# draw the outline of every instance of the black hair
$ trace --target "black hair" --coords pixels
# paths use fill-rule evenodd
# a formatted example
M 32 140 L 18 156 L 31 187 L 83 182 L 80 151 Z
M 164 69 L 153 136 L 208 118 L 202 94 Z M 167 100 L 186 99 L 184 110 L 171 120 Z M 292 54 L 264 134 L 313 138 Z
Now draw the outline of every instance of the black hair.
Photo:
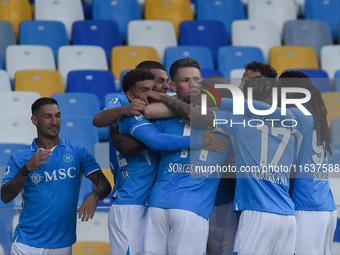
M 176 76 L 179 69 L 188 67 L 197 68 L 201 73 L 201 69 L 197 61 L 193 59 L 189 58 L 185 58 L 177 60 L 171 65 L 169 72 L 170 77 L 173 82 Z
M 46 97 L 42 97 L 38 99 L 32 104 L 31 109 L 32 115 L 35 116 L 40 109 L 45 105 L 54 104 L 58 106 L 58 104 L 56 100 L 52 98 Z
M 279 78 L 279 88 L 286 87 L 297 87 L 307 89 L 311 94 L 311 98 L 307 105 L 311 112 L 313 116 L 314 120 L 314 129 L 317 133 L 317 137 L 320 144 L 325 144 L 325 155 L 328 151 L 332 155 L 330 144 L 330 132 L 328 127 L 327 118 L 327 110 L 320 92 L 312 83 L 310 79 L 306 74 L 299 71 L 286 71 L 281 74 Z M 300 93 L 288 93 L 287 97 L 292 99 L 295 98 L 301 98 Z
M 125 93 L 135 88 L 136 84 L 138 81 L 153 80 L 155 79 L 155 75 L 149 70 L 141 68 L 139 68 L 131 70 L 124 75 L 122 81 L 122 88 Z
M 163 64 L 159 63 L 161 62 L 146 60 L 148 61 L 144 61 L 140 63 L 136 66 L 136 70 L 138 68 L 148 69 L 149 70 L 156 69 L 160 69 L 164 71 L 166 71 L 166 69 Z
M 276 70 L 270 65 L 255 61 L 251 61 L 253 62 L 248 63 L 245 68 L 246 71 L 260 72 L 261 76 L 263 76 L 269 78 L 277 78 L 278 75 Z
M 272 93 L 273 86 L 271 82 L 269 81 L 272 80 L 264 76 L 256 76 L 250 78 L 246 80 L 244 85 L 243 90 L 245 98 L 248 98 L 248 88 L 252 88 L 252 96 L 253 100 L 264 101 L 270 97 Z

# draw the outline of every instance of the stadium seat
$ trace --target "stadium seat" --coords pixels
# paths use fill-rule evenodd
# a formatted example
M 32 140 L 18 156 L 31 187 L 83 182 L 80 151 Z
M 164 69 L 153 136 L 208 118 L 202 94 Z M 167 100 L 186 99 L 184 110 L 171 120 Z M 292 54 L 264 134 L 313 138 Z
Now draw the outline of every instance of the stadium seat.
M 326 92 L 321 94 L 326 107 L 328 112 L 327 117 L 328 126 L 330 126 L 332 122 L 333 119 L 336 118 L 340 117 L 340 92 Z
M 22 117 L 26 118 L 30 120 L 31 114 L 32 116 L 31 110 L 31 106 L 35 100 L 36 100 L 42 96 L 37 92 L 19 91 L 10 91 L 8 92 L 1 92 L 0 95 L 0 109 L 7 109 L 5 110 L 1 110 L 0 113 L 0 117 Z
M 282 35 L 283 26 L 286 21 L 293 20 L 297 19 L 297 15 L 295 6 L 293 0 L 250 0 L 247 6 L 248 20 L 261 20 L 272 23 L 276 23 L 280 35 Z
M 0 92 L 8 92 L 12 90 L 11 85 L 11 84 L 8 72 L 4 70 L 0 70 Z
M 270 63 L 276 70 L 279 76 L 284 70 L 291 69 L 319 69 L 319 66 L 316 53 L 312 47 L 306 46 L 280 46 L 271 48 L 270 53 Z
M 201 74 L 202 78 L 206 78 L 210 76 L 218 76 L 223 77 L 223 73 L 216 69 L 201 69 Z
M 333 91 L 332 88 L 330 80 L 328 76 L 327 72 L 321 69 L 294 69 L 288 71 L 299 71 L 305 73 L 311 80 L 313 84 L 316 88 L 318 88 L 321 93 L 325 92 L 329 92 Z
M 14 80 L 15 73 L 20 70 L 31 70 L 35 69 L 48 70 L 56 70 L 56 66 L 53 53 L 51 48 L 47 46 L 35 45 L 9 45 L 6 50 L 6 69 L 9 75 L 11 80 Z
M 0 20 L 0 51 L 1 61 L 4 65 L 6 62 L 6 50 L 7 46 L 16 44 L 16 38 L 12 23 L 5 21 Z
M 110 168 L 109 159 L 109 142 L 101 142 L 94 145 L 94 156 L 96 160 L 99 164 L 104 172 L 104 169 L 106 169 Z M 112 180 L 109 180 L 112 187 L 113 179 L 113 177 L 111 177 Z
M 233 46 L 246 46 L 259 47 L 262 51 L 266 62 L 270 61 L 269 60 L 269 53 L 271 48 L 277 46 L 281 46 L 281 38 L 278 27 L 275 23 L 261 20 L 237 20 L 232 23 L 232 36 L 231 40 Z
M 31 7 L 28 0 L 10 0 L 5 1 L 1 1 L 0 4 L 0 20 L 10 22 L 13 26 L 14 31 L 16 36 L 16 40 L 18 38 L 19 30 L 19 24 L 23 21 L 28 20 L 32 20 L 32 14 Z
M 78 200 L 77 205 L 77 207 L 79 207 L 81 206 L 83 202 L 90 193 L 94 190 L 95 186 L 93 182 L 91 180 L 84 176 L 82 176 L 81 186 L 80 187 Z
M 331 142 L 330 144 L 332 152 L 332 155 L 329 154 L 327 155 L 329 164 L 334 164 L 332 165 L 339 164 L 340 166 L 340 143 L 335 143 Z M 338 185 L 338 189 L 340 189 L 340 185 Z M 340 197 L 340 193 L 338 193 L 338 197 Z M 340 243 L 340 240 L 339 241 Z
M 122 40 L 126 43 L 127 37 L 127 31 L 128 23 L 133 20 L 138 20 L 142 19 L 141 10 L 137 0 L 114 0 L 116 1 L 108 0 L 93 0 L 92 20 L 97 20 L 99 19 L 104 20 L 112 20 L 116 22 L 119 28 Z
M 68 92 L 83 92 L 92 93 L 96 94 L 99 100 L 100 104 L 100 109 L 103 109 L 105 105 L 105 94 L 110 93 L 116 92 L 116 87 L 114 77 L 112 72 L 108 70 L 75 70 L 68 73 Z
M 74 22 L 73 27 L 73 34 L 72 39 L 73 45 L 94 45 L 103 47 L 105 51 L 108 63 L 110 63 L 111 51 L 114 46 L 122 45 L 122 41 L 118 26 L 116 22 L 112 20 L 84 20 L 82 21 L 78 21 Z
M 231 38 L 231 30 L 232 22 L 236 20 L 241 20 L 246 18 L 245 12 L 245 8 L 240 0 L 217 0 L 213 1 L 201 0 L 197 0 L 196 9 L 196 20 L 215 20 L 223 22 L 227 33 L 228 38 Z
M 109 70 L 108 64 L 105 52 L 103 48 L 99 46 L 71 45 L 67 46 L 63 46 L 59 48 L 58 57 L 58 70 L 62 77 L 64 84 L 65 89 L 67 90 L 67 77 L 69 72 L 73 70 Z
M 69 0 L 65 1 L 47 0 L 35 0 L 34 9 L 34 16 L 35 20 L 49 20 L 60 21 L 64 23 L 68 36 L 68 40 L 71 41 L 72 39 L 72 26 L 75 21 L 81 20 L 85 20 L 83 7 L 81 1 L 82 0 Z
M 334 79 L 334 91 L 339 92 L 340 92 L 340 70 L 338 70 L 335 72 Z
M 0 143 L 14 143 L 27 144 L 31 144 L 33 140 L 37 135 L 36 131 L 36 127 L 32 124 L 30 117 L 14 116 L 0 116 Z
M 330 139 L 332 143 L 339 143 L 340 145 L 340 117 L 336 117 L 338 118 L 333 118 L 330 124 L 330 135 L 331 133 Z
M 159 61 L 159 57 L 155 48 L 146 46 L 117 46 L 112 49 L 111 56 L 111 63 L 110 68 L 113 73 L 116 80 L 120 79 L 121 72 L 128 69 L 133 69 L 141 62 L 147 60 Z
M 207 20 L 196 20 L 194 21 L 185 21 L 181 23 L 180 28 L 180 32 L 179 39 L 180 45 L 184 45 L 188 46 L 189 45 L 204 46 L 208 47 L 211 51 L 213 55 L 215 63 L 217 60 L 217 56 L 218 48 L 224 46 L 229 45 L 229 39 L 225 28 L 223 23 L 219 21 Z
M 14 91 L 30 91 L 37 92 L 43 97 L 51 97 L 55 93 L 60 93 L 65 92 L 62 79 L 60 73 L 55 70 L 20 70 L 15 73 L 14 86 Z
M 27 144 L 11 143 L 0 143 L 0 166 L 7 166 L 7 164 L 10 158 L 11 154 L 18 150 L 23 148 L 27 146 Z M 0 178 L 1 181 L 3 179 L 1 178 Z
M 159 61 L 162 63 L 164 62 L 164 53 L 166 48 L 172 46 L 176 46 L 178 45 L 174 27 L 170 21 L 160 20 L 140 20 L 136 21 L 130 21 L 128 25 L 128 30 L 127 45 L 132 46 L 147 46 L 155 48 L 158 54 Z
M 292 46 L 292 45 L 301 46 L 309 46 L 313 48 L 316 52 L 319 60 L 320 56 L 321 47 L 325 45 L 332 45 L 333 41 L 329 25 L 326 21 L 320 20 L 303 20 L 295 20 L 287 21 L 284 26 L 283 37 L 283 45 L 287 45 Z
M 68 37 L 66 29 L 64 24 L 60 21 L 34 20 L 29 21 L 25 21 L 20 23 L 19 36 L 19 43 L 22 45 L 43 45 L 48 46 L 52 49 L 56 63 L 57 63 L 58 51 L 59 47 L 66 45 L 69 45 Z
M 165 49 L 164 65 L 166 68 L 167 72 L 169 72 L 170 67 L 174 61 L 184 58 L 191 58 L 196 60 L 199 64 L 201 69 L 215 69 L 213 56 L 211 51 L 208 47 L 202 46 L 172 46 Z
M 265 62 L 262 50 L 258 47 L 242 46 L 224 46 L 219 48 L 218 52 L 217 63 L 218 69 L 223 73 L 223 77 L 229 79 L 231 70 L 235 69 L 244 68 L 248 63 L 252 61 L 256 61 L 264 63 Z
M 144 11 L 146 21 L 147 20 L 165 20 L 171 22 L 175 29 L 177 37 L 178 36 L 181 22 L 190 20 L 194 20 L 194 18 L 190 4 L 190 0 L 170 0 L 166 1 L 162 0 L 145 0 Z
M 329 0 L 324 1 L 306 0 L 305 3 L 305 14 L 304 18 L 307 19 L 311 19 L 324 20 L 329 24 L 332 34 L 333 40 L 338 40 L 339 38 L 339 28 L 340 18 L 339 13 L 340 5 L 340 1 L 334 0 L 329 1 Z
M 340 45 L 326 45 L 321 48 L 320 62 L 321 68 L 327 72 L 330 79 L 333 79 L 335 75 L 335 72 L 340 69 Z

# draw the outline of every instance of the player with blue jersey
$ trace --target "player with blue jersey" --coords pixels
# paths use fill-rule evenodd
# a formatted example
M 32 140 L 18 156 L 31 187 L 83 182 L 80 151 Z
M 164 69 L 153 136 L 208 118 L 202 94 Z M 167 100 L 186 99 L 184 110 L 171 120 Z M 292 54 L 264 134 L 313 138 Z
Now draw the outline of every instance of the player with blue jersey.
M 76 241 L 76 222 L 77 204 L 82 176 L 88 177 L 96 186 L 95 190 L 85 199 L 79 210 L 79 216 L 83 221 L 93 217 L 99 199 L 105 198 L 111 191 L 110 184 L 103 174 L 98 164 L 88 150 L 81 146 L 59 138 L 60 124 L 61 119 L 58 104 L 53 98 L 40 98 L 32 104 L 32 122 L 37 128 L 38 136 L 31 145 L 14 153 L 11 157 L 8 164 L 1 189 L 1 199 L 6 203 L 10 202 L 21 190 L 23 197 L 23 206 L 18 225 L 15 230 L 11 254 L 72 254 L 72 246 Z
M 234 201 L 234 210 L 241 212 L 240 220 L 234 246 L 234 254 L 294 254 L 296 227 L 294 205 L 288 193 L 290 168 L 295 162 L 295 151 L 296 141 L 290 130 L 274 123 L 269 124 L 264 122 L 258 125 L 256 121 L 247 126 L 250 117 L 233 115 L 232 112 L 221 110 L 214 113 L 210 111 L 205 115 L 201 115 L 199 111 L 178 100 L 165 96 L 162 101 L 178 115 L 199 123 L 213 125 L 215 119 L 228 120 L 228 123 L 216 125 L 230 134 L 234 147 L 236 160 L 237 180 Z M 270 101 L 272 90 L 272 85 L 269 81 L 265 86 L 262 79 L 250 78 L 244 83 L 254 87 L 253 94 L 255 98 L 268 102 Z M 260 93 L 256 93 L 255 82 L 258 86 Z

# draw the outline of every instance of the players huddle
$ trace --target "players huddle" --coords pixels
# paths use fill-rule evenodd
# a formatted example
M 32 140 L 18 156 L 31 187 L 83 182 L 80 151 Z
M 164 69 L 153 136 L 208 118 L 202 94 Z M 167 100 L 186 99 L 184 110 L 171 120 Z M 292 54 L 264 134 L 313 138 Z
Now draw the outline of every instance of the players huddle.
M 233 99 L 229 90 L 214 88 L 214 84 L 225 84 L 229 82 L 221 77 L 213 77 L 202 80 L 200 67 L 194 59 L 186 58 L 175 61 L 170 68 L 170 82 L 163 64 L 152 61 L 144 61 L 123 76 L 122 85 L 124 93 L 111 100 L 103 111 L 94 117 L 93 124 L 98 127 L 111 126 L 110 139 L 110 164 L 115 180 L 113 193 L 114 200 L 109 213 L 109 229 L 111 254 L 232 254 L 236 255 L 251 254 L 332 254 L 332 243 L 336 225 L 336 207 L 328 181 L 328 168 L 311 171 L 300 171 L 299 166 L 315 167 L 328 164 L 327 153 L 331 153 L 326 109 L 319 91 L 305 74 L 297 71 L 284 72 L 277 80 L 277 72 L 269 65 L 256 62 L 247 64 L 240 86 L 245 98 L 245 115 L 233 115 Z M 264 116 L 252 114 L 246 99 L 252 100 L 254 108 L 263 111 L 270 109 L 272 105 L 273 88 L 278 90 L 287 89 L 287 99 L 301 100 L 301 95 L 288 88 L 303 88 L 311 94 L 310 100 L 303 105 L 310 114 L 305 114 L 294 105 L 289 105 L 286 114 L 282 115 L 280 105 L 284 99 L 279 98 L 276 110 L 270 111 Z M 2 198 L 10 199 L 5 196 L 7 184 L 15 174 L 26 177 L 33 170 L 20 166 L 30 159 L 26 157 L 20 165 L 16 164 L 16 171 L 7 173 L 2 190 Z M 236 169 L 236 171 L 208 171 L 213 165 L 218 169 Z M 284 119 L 292 119 L 296 125 L 281 125 Z M 18 234 L 21 242 L 34 247 L 36 242 L 28 243 Z M 177 94 L 172 96 L 165 93 L 170 89 Z M 207 107 L 206 113 L 202 115 L 202 107 Z M 232 125 L 227 121 L 232 119 L 237 124 Z M 252 125 L 239 125 L 251 121 Z M 53 144 L 60 144 L 59 137 Z M 224 124 L 216 119 L 227 120 Z M 102 199 L 105 192 L 96 198 Z M 267 118 L 276 120 L 268 123 Z M 42 246 L 48 249 L 59 248 Z M 91 174 L 90 169 L 83 172 Z M 61 254 L 69 254 L 69 249 L 65 252 Z

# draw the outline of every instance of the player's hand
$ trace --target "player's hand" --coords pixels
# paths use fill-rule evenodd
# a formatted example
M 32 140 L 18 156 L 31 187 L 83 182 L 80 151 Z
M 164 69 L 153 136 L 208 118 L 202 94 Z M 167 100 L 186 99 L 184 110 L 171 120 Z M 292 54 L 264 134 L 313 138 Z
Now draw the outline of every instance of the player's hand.
M 124 112 L 125 116 L 136 116 L 140 115 L 143 111 L 144 107 L 146 106 L 146 102 L 140 99 L 135 99 L 131 101 L 130 104 L 126 105 L 124 108 Z
M 99 198 L 98 195 L 91 193 L 84 201 L 80 207 L 77 211 L 79 214 L 78 213 L 78 218 L 82 220 L 80 221 L 88 221 L 88 220 L 93 218 L 95 211 L 96 210 Z
M 202 136 L 203 140 L 203 144 L 202 148 L 206 150 L 212 151 L 221 152 L 225 151 L 228 147 L 228 144 L 224 139 L 214 136 L 212 130 L 209 129 L 203 133 Z
M 37 169 L 39 166 L 48 164 L 50 162 L 48 161 L 41 162 L 44 160 L 49 157 L 50 157 L 51 153 L 51 150 L 49 149 L 44 150 L 38 149 L 28 162 L 26 164 L 27 169 L 31 172 Z
M 154 102 L 162 102 L 164 97 L 167 94 L 153 91 L 149 91 L 147 94 L 142 97 L 142 100 L 146 102 L 148 104 Z

